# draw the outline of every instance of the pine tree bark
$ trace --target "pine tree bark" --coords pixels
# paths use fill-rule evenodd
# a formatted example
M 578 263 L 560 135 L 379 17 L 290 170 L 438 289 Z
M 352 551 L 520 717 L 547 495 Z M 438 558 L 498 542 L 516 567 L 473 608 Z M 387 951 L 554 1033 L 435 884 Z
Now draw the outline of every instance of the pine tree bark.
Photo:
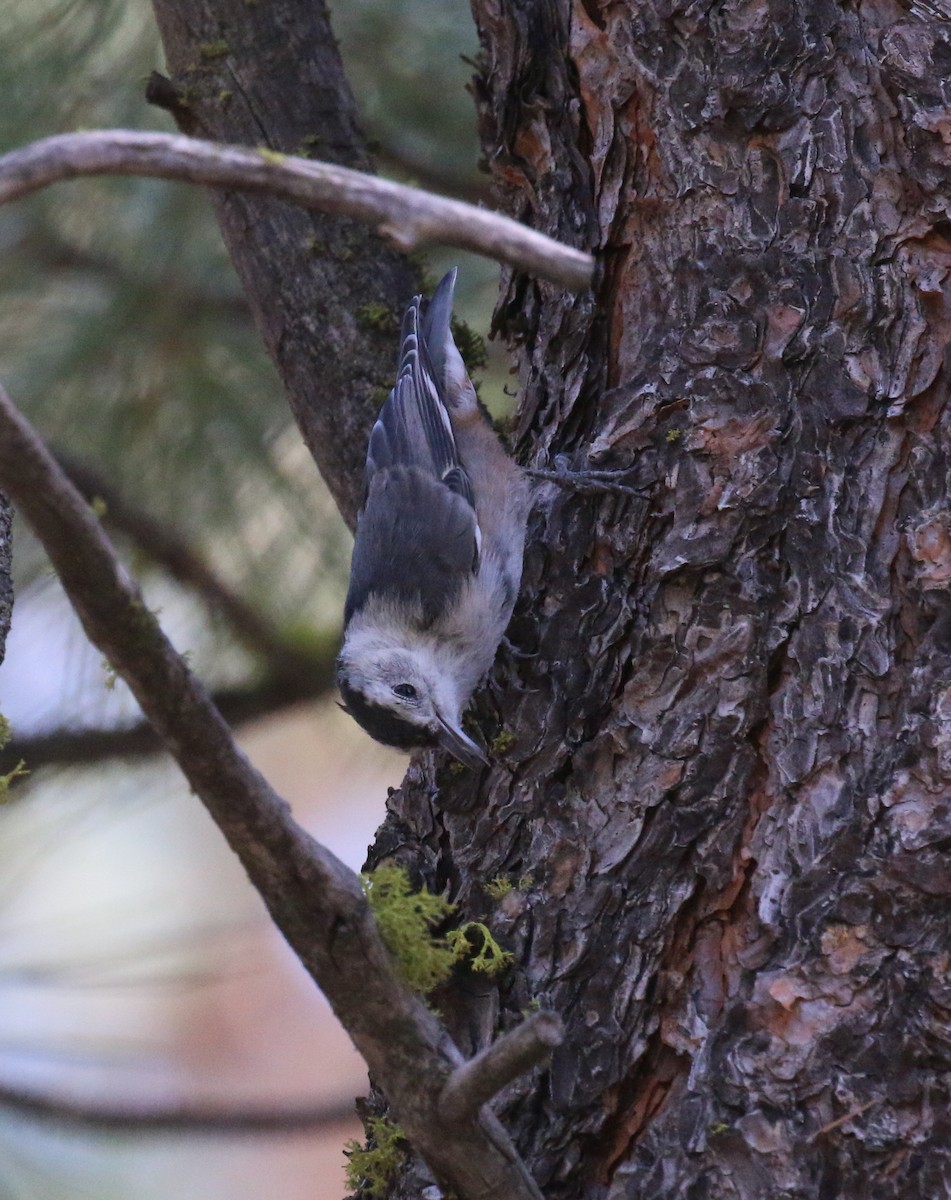
M 518 445 L 525 458 L 560 455 L 571 469 L 623 467 L 640 496 L 540 488 L 512 640 L 530 659 L 505 655 L 476 713 L 497 765 L 477 781 L 421 759 L 392 800 L 374 855 L 407 862 L 434 888 L 448 886 L 463 918 L 484 918 L 516 957 L 511 975 L 496 989 L 462 978 L 435 1003 L 470 1052 L 537 1002 L 559 1012 L 569 1032 L 548 1073 L 515 1083 L 496 1106 L 548 1199 L 935 1197 L 951 1191 L 951 925 L 951 661 L 949 435 L 951 28 L 932 4 L 843 7 L 820 0 L 716 4 L 473 1 L 485 55 L 477 92 L 486 155 L 507 212 L 602 257 L 598 295 L 580 299 L 508 274 L 496 323 L 522 345 Z M 394 1194 L 419 1195 L 419 1177 L 407 1177 Z

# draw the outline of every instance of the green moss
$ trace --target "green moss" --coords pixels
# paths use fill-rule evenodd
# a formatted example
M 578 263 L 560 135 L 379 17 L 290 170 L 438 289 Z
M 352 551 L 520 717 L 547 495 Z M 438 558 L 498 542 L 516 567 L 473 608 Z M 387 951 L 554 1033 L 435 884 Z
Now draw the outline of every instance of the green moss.
M 10 785 L 15 780 L 26 776 L 31 773 L 26 769 L 25 762 L 21 759 L 12 770 L 0 776 L 0 803 L 5 802 Z M 11 728 L 7 719 L 0 713 L 0 751 L 8 744 L 11 736 Z
M 426 995 L 448 979 L 455 964 L 463 960 L 471 970 L 491 975 L 498 974 L 512 963 L 512 954 L 503 950 L 483 922 L 470 921 L 440 937 L 433 936 L 432 930 L 455 911 L 455 906 L 440 895 L 436 895 L 425 890 L 414 891 L 406 870 L 398 866 L 384 866 L 360 877 L 385 945 L 394 958 L 405 981 L 415 991 Z
M 382 304 L 369 303 L 356 310 L 356 316 L 360 325 L 368 329 L 389 334 L 397 331 L 398 325 L 396 316 L 392 309 L 386 305 Z
M 527 891 L 534 883 L 534 876 L 530 873 L 524 873 L 515 883 L 507 876 L 498 875 L 484 885 L 487 893 L 492 899 L 500 899 L 516 890 L 520 892 Z
M 497 754 L 503 754 L 511 748 L 515 741 L 514 735 L 508 731 L 501 731 L 493 740 L 491 744 L 492 751 Z
M 6 801 L 10 785 L 17 779 L 28 776 L 32 773 L 26 768 L 25 761 L 21 759 L 12 770 L 4 774 L 0 775 L 0 804 Z
M 324 241 L 315 236 L 310 236 L 304 241 L 305 248 L 309 253 L 322 256 L 327 253 L 327 246 Z
M 382 1196 L 396 1179 L 405 1156 L 404 1148 L 405 1134 L 401 1127 L 385 1117 L 373 1117 L 368 1120 L 368 1143 L 365 1147 L 355 1140 L 348 1141 L 343 1149 L 348 1161 L 345 1168 L 347 1186 L 351 1191 L 374 1197 Z
M 446 939 L 432 937 L 432 929 L 446 919 L 456 908 L 443 897 L 424 890 L 414 892 L 406 870 L 397 866 L 381 866 L 371 873 L 361 876 L 365 893 L 375 917 L 384 943 L 396 961 L 401 974 L 411 989 L 424 994 L 430 992 L 449 977 L 457 955 Z
M 108 660 L 104 657 L 100 664 L 105 676 L 104 684 L 107 690 L 114 690 L 118 681 L 118 676 L 116 670 Z
M 285 154 L 267 147 L 258 147 L 258 152 L 262 159 L 272 165 L 282 165 L 286 160 L 288 156 Z
M 664 439 L 669 443 L 675 443 L 682 437 L 682 430 L 675 428 L 671 428 L 666 434 Z
M 510 879 L 501 875 L 497 875 L 485 885 L 485 891 L 491 898 L 496 900 L 500 899 L 514 890 L 514 886 Z
M 230 52 L 230 46 L 226 40 L 221 39 L 199 44 L 199 50 L 200 58 L 207 61 L 227 56 Z
M 102 497 L 97 495 L 92 497 L 88 503 L 95 516 L 101 520 L 107 515 L 108 508 L 107 503 Z
M 227 89 L 222 89 L 217 96 L 220 103 L 224 104 L 229 103 L 233 96 L 232 91 Z
M 29 775 L 30 771 L 25 767 L 25 762 L 22 758 L 13 769 L 5 774 L 0 775 L 0 804 L 4 801 L 10 785 L 15 779 Z
M 470 375 L 485 366 L 487 361 L 486 343 L 483 337 L 472 330 L 465 321 L 454 315 L 451 322 L 452 334 L 458 348 Z
M 513 957 L 511 953 L 502 949 L 484 923 L 472 921 L 447 933 L 446 941 L 454 949 L 457 958 L 465 959 L 470 969 L 477 972 L 493 975 L 499 974 L 511 964 Z
M 297 153 L 299 157 L 309 158 L 313 157 L 316 148 L 322 144 L 323 138 L 318 134 L 308 134 L 303 137 L 298 146 Z

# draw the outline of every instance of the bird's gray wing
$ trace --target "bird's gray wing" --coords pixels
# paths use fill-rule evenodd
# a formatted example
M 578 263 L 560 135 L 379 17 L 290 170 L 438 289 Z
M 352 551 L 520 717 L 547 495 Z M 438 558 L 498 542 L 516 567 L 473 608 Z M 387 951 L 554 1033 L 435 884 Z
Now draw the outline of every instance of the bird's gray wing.
M 372 430 L 368 447 L 364 504 L 358 520 L 345 613 L 345 622 L 375 594 L 405 605 L 424 625 L 432 623 L 454 603 L 465 583 L 478 570 L 480 538 L 470 479 L 458 455 L 453 429 L 422 329 L 422 297 L 416 297 L 408 306 L 403 324 L 398 378 Z M 452 299 L 451 281 L 447 292 L 445 279 L 437 291 L 441 307 Z
M 351 566 L 350 584 L 345 607 L 345 623 L 375 595 L 400 605 L 409 618 L 426 628 L 451 608 L 478 565 L 479 536 L 474 510 L 465 497 L 419 466 L 396 465 L 377 469 L 370 481 L 366 501 L 358 522 Z
M 402 329 L 400 362 L 397 382 L 383 406 L 371 432 L 368 449 L 365 482 L 368 495 L 373 478 L 377 472 L 399 466 L 415 467 L 437 479 L 472 505 L 473 501 L 470 479 L 459 459 L 450 419 L 421 325 L 421 297 L 416 297 L 407 308 Z

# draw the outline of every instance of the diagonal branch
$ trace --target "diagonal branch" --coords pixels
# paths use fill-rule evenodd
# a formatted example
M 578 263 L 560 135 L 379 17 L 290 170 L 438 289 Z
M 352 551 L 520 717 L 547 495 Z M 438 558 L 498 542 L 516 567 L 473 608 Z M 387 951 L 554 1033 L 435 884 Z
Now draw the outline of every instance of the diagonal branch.
M 462 1057 L 433 1013 L 404 985 L 383 945 L 356 875 L 294 822 L 289 809 L 236 747 L 231 732 L 202 686 L 165 637 L 103 533 L 95 517 L 33 429 L 0 388 L 0 482 L 41 541 L 89 637 L 122 676 L 246 870 L 279 929 L 323 991 L 383 1089 L 407 1135 L 441 1182 L 465 1200 L 540 1200 L 540 1194 L 499 1122 L 486 1110 L 456 1122 L 448 1121 L 439 1109 L 439 1094 Z
M 284 155 L 268 150 L 251 150 L 170 134 L 114 130 L 63 134 L 47 138 L 0 157 L 0 205 L 64 180 L 88 175 L 131 175 L 173 179 L 216 187 L 267 193 L 301 206 L 357 219 L 373 226 L 406 251 L 428 241 L 438 241 L 490 257 L 578 292 L 592 286 L 595 260 L 587 253 L 567 246 L 495 212 L 330 163 Z

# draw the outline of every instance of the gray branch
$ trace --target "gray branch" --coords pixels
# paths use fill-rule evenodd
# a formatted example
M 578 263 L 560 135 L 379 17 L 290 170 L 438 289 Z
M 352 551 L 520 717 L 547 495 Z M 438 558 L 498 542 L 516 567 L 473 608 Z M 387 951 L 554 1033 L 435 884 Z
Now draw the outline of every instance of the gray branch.
M 191 1104 L 149 1105 L 137 1098 L 110 1104 L 37 1091 L 8 1084 L 0 1084 L 0 1106 L 35 1120 L 69 1127 L 144 1136 L 166 1134 L 208 1136 L 282 1135 L 324 1128 L 355 1118 L 354 1101 L 341 1100 L 292 1106 Z
M 521 1024 L 501 1037 L 473 1058 L 456 1069 L 443 1088 L 440 1098 L 440 1111 L 450 1123 L 474 1118 L 483 1107 L 511 1081 L 546 1061 L 555 1047 L 561 1044 L 564 1034 L 563 1023 L 556 1013 L 544 1011 L 533 1014 Z
M 303 207 L 350 217 L 372 225 L 402 249 L 410 250 L 427 241 L 437 241 L 483 255 L 579 292 L 592 285 L 595 261 L 589 254 L 564 245 L 501 214 L 333 164 L 260 150 L 223 145 L 179 135 L 121 130 L 68 133 L 46 138 L 0 157 L 0 205 L 18 199 L 63 180 L 90 175 L 131 175 L 172 179 L 215 187 L 267 193 Z

